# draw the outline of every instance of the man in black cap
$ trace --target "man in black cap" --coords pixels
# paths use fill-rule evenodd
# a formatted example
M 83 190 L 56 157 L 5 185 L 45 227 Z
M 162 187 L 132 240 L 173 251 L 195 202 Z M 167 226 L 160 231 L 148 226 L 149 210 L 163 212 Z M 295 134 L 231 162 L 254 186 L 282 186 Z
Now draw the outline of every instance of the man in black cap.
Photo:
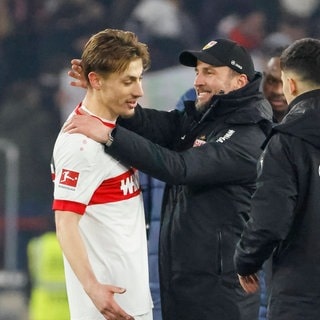
M 170 112 L 147 109 L 137 106 L 131 119 L 120 119 L 115 129 L 109 130 L 93 117 L 79 116 L 71 119 L 65 130 L 71 133 L 80 132 L 105 144 L 105 151 L 122 162 L 130 165 L 166 183 L 163 201 L 159 251 L 160 279 L 163 319 L 168 320 L 241 320 L 253 320 L 258 318 L 259 294 L 246 295 L 239 283 L 233 264 L 233 256 L 236 244 L 249 217 L 251 196 L 255 189 L 256 167 L 261 151 L 261 146 L 271 128 L 272 110 L 270 105 L 259 90 L 262 74 L 255 72 L 251 57 L 244 48 L 229 40 L 219 39 L 209 42 L 201 51 L 183 51 L 180 56 L 180 62 L 184 65 L 196 68 L 194 86 L 197 93 L 197 100 L 186 102 L 184 111 L 175 110 Z M 81 79 L 81 67 L 74 65 L 70 75 L 77 79 Z

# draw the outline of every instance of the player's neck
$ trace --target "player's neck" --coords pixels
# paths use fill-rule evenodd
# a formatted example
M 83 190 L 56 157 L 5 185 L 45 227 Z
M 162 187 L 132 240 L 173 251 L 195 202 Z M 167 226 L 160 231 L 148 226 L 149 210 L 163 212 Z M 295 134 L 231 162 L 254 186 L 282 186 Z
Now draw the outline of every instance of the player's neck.
M 114 122 L 117 120 L 118 116 L 113 114 L 113 113 L 97 99 L 94 97 L 86 95 L 84 99 L 83 100 L 82 105 L 83 107 L 84 105 L 88 112 L 95 116 L 100 118 L 103 120 Z

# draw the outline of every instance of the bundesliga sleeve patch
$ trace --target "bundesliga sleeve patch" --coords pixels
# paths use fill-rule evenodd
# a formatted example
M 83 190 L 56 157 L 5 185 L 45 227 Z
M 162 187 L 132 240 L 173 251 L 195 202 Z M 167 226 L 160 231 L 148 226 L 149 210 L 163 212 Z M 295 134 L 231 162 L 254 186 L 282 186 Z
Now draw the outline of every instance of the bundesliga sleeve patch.
M 79 172 L 72 171 L 67 169 L 63 169 L 61 174 L 61 178 L 60 179 L 59 184 L 62 185 L 74 188 L 76 188 L 78 182 L 79 176 Z

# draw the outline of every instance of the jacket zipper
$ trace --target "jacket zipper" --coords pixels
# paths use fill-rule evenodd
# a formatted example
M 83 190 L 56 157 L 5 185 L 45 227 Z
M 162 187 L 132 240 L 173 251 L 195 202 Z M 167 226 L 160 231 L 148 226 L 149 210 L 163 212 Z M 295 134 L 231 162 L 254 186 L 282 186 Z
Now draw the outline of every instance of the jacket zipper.
M 217 234 L 218 245 L 217 248 L 218 249 L 217 256 L 217 272 L 218 274 L 222 274 L 223 267 L 222 254 L 222 232 L 219 230 Z

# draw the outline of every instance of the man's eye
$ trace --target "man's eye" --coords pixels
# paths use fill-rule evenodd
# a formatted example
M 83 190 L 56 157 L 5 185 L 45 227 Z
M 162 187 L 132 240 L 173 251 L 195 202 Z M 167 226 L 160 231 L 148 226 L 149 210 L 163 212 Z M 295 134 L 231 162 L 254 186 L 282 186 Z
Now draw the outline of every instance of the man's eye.
M 281 81 L 273 78 L 268 78 L 267 81 L 268 84 L 271 85 L 277 85 L 281 83 Z

